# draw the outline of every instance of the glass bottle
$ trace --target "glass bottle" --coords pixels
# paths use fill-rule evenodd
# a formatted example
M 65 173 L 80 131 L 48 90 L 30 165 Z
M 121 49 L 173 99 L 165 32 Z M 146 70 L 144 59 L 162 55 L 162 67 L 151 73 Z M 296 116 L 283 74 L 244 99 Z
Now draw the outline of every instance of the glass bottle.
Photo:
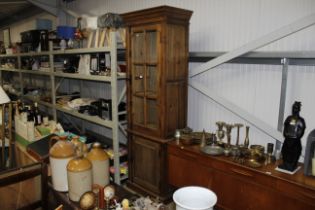
M 42 122 L 42 117 L 39 110 L 37 102 L 34 102 L 34 107 L 33 112 L 35 121 L 35 125 L 40 125 Z

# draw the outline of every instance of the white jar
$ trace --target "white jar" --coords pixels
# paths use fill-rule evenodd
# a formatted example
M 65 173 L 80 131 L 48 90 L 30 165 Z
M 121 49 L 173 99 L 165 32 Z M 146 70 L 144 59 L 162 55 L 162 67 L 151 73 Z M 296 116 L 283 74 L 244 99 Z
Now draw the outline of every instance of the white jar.
M 84 193 L 92 190 L 92 165 L 90 161 L 82 156 L 80 156 L 69 161 L 67 168 L 68 185 L 69 189 L 69 196 L 70 200 L 77 202 Z
M 68 191 L 67 172 L 67 165 L 70 160 L 74 158 L 75 152 L 75 151 L 74 147 L 72 143 L 66 140 L 67 136 L 54 136 L 56 137 L 52 137 L 51 141 L 56 140 L 57 140 L 57 144 L 56 142 L 50 149 L 50 156 L 49 156 L 51 171 L 53 188 L 57 191 L 65 192 Z

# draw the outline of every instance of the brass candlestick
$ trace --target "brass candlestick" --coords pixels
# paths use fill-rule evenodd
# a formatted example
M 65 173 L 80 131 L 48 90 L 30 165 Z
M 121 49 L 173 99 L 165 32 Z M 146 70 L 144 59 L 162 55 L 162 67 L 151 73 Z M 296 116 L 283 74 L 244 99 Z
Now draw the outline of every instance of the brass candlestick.
M 237 128 L 236 146 L 238 147 L 239 145 L 239 138 L 240 128 L 243 127 L 243 124 L 239 123 L 237 123 L 233 125 Z
M 219 146 L 223 146 L 223 139 L 225 135 L 225 130 L 224 132 L 223 128 L 225 124 L 225 122 L 219 121 L 217 122 L 216 123 L 217 127 L 218 126 L 217 132 L 217 136 L 219 140 L 217 143 Z
M 227 147 L 230 147 L 231 145 L 231 132 L 233 127 L 234 129 L 234 125 L 230 124 L 225 124 L 226 131 L 227 141 Z
M 249 144 L 249 128 L 251 127 L 247 126 L 246 127 L 246 135 L 244 141 L 244 147 L 247 148 L 248 148 Z
M 227 140 L 227 144 L 224 149 L 224 152 L 226 156 L 229 156 L 231 152 L 231 134 L 232 128 L 235 126 L 231 124 L 225 124 L 226 132 Z

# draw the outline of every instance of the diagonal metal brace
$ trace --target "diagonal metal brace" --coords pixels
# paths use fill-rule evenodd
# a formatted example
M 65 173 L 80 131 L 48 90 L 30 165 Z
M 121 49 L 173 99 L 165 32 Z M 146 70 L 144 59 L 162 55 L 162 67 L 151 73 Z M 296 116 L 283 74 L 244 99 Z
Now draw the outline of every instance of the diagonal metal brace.
M 250 42 L 236 49 L 224 54 L 201 65 L 193 69 L 190 73 L 190 78 L 194 77 L 207 71 L 215 67 L 247 53 L 256 49 L 264 46 L 278 40 L 291 34 L 301 30 L 315 24 L 315 13 L 298 20 L 292 23 L 282 27 L 256 40 Z

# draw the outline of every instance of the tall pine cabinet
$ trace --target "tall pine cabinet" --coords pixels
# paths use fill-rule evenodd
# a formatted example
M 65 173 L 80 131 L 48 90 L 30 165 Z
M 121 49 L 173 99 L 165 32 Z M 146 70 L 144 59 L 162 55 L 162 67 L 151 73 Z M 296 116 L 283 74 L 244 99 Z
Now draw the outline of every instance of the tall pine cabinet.
M 122 14 L 123 19 L 127 30 L 127 63 L 128 67 L 127 76 L 128 130 L 129 166 L 129 186 L 134 189 L 164 200 L 168 198 L 170 191 L 167 181 L 167 173 L 166 144 L 174 134 L 175 130 L 186 126 L 187 116 L 187 94 L 188 72 L 188 48 L 189 22 L 192 12 L 187 10 L 166 6 L 162 6 L 153 8 Z

